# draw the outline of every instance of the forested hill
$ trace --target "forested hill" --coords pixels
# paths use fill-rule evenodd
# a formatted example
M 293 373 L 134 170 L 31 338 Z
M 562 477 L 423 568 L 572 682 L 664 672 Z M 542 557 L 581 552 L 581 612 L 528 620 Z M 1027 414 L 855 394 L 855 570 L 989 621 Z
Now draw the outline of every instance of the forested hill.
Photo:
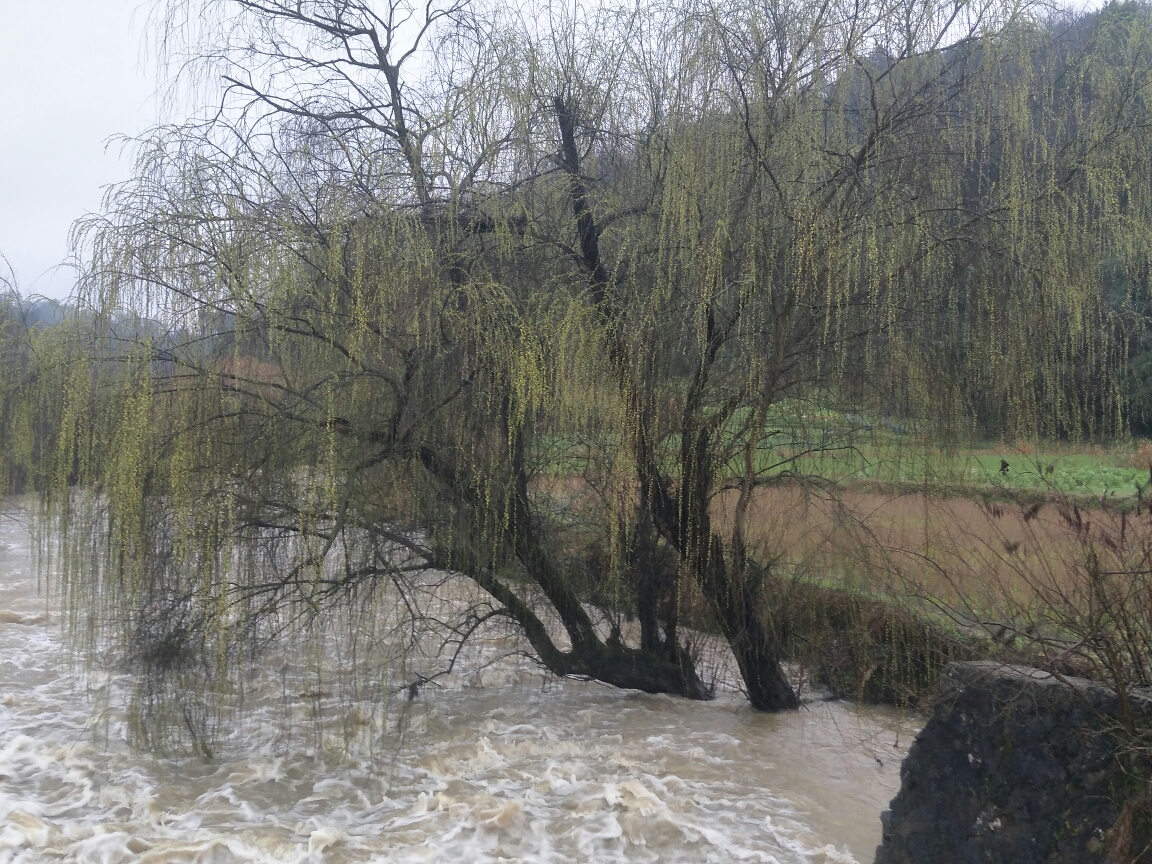
M 4 317 L 16 319 L 28 327 L 49 326 L 58 323 L 70 314 L 72 307 L 66 302 L 62 303 L 48 298 L 23 298 L 17 291 L 10 290 L 0 292 L 0 308 Z

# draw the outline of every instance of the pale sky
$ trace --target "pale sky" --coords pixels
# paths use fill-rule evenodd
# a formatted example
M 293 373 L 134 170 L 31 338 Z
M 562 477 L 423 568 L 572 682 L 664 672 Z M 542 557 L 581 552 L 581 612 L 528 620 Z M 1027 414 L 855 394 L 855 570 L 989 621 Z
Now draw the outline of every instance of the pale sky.
M 68 269 L 49 272 L 66 257 L 68 227 L 83 213 L 99 211 L 103 185 L 128 178 L 131 157 L 104 147 L 112 135 L 138 133 L 156 121 L 155 78 L 142 41 L 149 5 L 145 0 L 0 0 L 0 250 L 11 262 L 22 292 L 64 298 L 72 288 L 75 275 Z

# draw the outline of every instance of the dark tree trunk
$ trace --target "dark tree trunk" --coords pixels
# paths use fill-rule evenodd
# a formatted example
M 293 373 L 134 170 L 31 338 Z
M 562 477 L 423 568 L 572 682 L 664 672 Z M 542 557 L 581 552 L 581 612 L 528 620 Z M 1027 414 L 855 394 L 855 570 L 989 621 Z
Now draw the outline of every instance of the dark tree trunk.
M 667 617 L 668 607 L 675 608 L 675 602 L 669 603 L 669 593 L 675 586 L 660 558 L 656 535 L 647 506 L 646 497 L 642 491 L 640 504 L 636 513 L 637 520 L 631 562 L 636 588 L 637 617 L 641 628 L 641 649 L 658 654 L 664 652 L 667 641 L 676 642 L 675 629 L 665 620 L 665 633 L 661 634 L 660 623 L 662 604 Z
M 617 687 L 640 690 L 645 692 L 677 695 L 696 700 L 709 700 L 713 698 L 713 691 L 701 681 L 692 663 L 679 652 L 676 659 L 671 660 L 661 654 L 650 651 L 600 643 L 593 651 L 572 652 L 570 670 L 566 674 L 585 676 Z
M 561 651 L 555 644 L 536 612 L 507 584 L 486 568 L 469 564 L 458 559 L 440 561 L 433 556 L 426 556 L 429 566 L 441 569 L 452 569 L 463 572 L 501 603 L 509 616 L 518 623 L 542 664 L 553 674 L 593 679 L 617 687 L 680 696 L 696 700 L 711 700 L 713 691 L 701 681 L 691 660 L 680 650 L 671 659 L 663 653 L 604 642 L 594 635 L 569 651 Z
M 733 579 L 726 566 L 721 568 L 727 572 L 718 578 L 730 582 L 726 591 L 718 591 L 719 596 L 739 598 L 737 602 L 718 611 L 725 621 L 722 626 L 740 669 L 750 703 L 756 710 L 769 711 L 791 710 L 799 707 L 799 700 L 783 671 L 780 661 L 779 641 L 774 633 L 765 625 L 763 612 L 756 596 L 741 579 Z
M 672 495 L 654 456 L 642 421 L 635 443 L 642 501 L 656 528 L 689 566 L 715 614 L 737 660 L 752 705 L 759 710 L 774 711 L 797 708 L 799 703 L 781 668 L 771 632 L 764 625 L 754 594 L 741 584 L 743 573 L 733 574 L 725 565 L 721 541 L 711 533 L 707 496 L 711 488 L 709 432 L 700 426 L 701 398 L 713 362 L 725 336 L 710 316 L 708 322 L 708 343 L 683 414 L 681 484 L 679 496 Z M 576 137 L 577 119 L 569 102 L 559 93 L 552 103 L 561 138 L 559 162 L 567 177 L 579 244 L 578 262 L 588 276 L 592 303 L 607 321 L 613 316 L 608 291 L 609 275 L 599 252 L 600 230 L 595 222 L 582 175 Z M 667 583 L 655 569 L 640 570 L 638 585 L 638 615 L 642 632 L 642 650 L 650 656 L 664 655 L 675 669 L 686 665 L 676 635 L 675 601 L 670 606 L 664 639 L 659 634 L 659 598 Z M 617 362 L 625 354 L 614 341 L 611 350 Z M 621 369 L 621 384 L 627 394 L 628 371 Z M 633 404 L 642 418 L 650 419 L 633 396 Z
M 709 441 L 705 431 L 696 432 L 687 416 L 682 440 L 694 442 L 682 447 L 681 470 L 682 483 L 679 495 L 673 495 L 663 481 L 654 460 L 648 458 L 642 435 L 637 460 L 646 475 L 645 484 L 653 492 L 648 497 L 655 523 L 680 555 L 706 599 L 736 659 L 750 703 L 756 710 L 769 711 L 791 710 L 799 707 L 799 699 L 781 668 L 778 636 L 765 620 L 768 610 L 745 568 L 730 566 L 726 558 L 722 539 L 712 531 L 709 507 L 711 486 Z
M 523 439 L 520 435 L 510 442 L 513 474 L 507 509 L 510 527 L 509 550 L 546 597 L 560 619 L 572 644 L 571 651 L 559 650 L 541 619 L 524 599 L 465 548 L 442 560 L 427 552 L 421 553 L 432 567 L 464 573 L 502 604 L 507 614 L 519 624 L 543 665 L 556 675 L 590 678 L 617 687 L 681 696 L 698 700 L 710 700 L 714 693 L 701 681 L 691 658 L 675 644 L 663 644 L 655 650 L 646 645 L 638 649 L 601 639 L 578 594 L 556 567 L 542 541 L 541 530 L 532 507 L 524 462 Z M 484 504 L 474 500 L 472 485 L 461 470 L 427 449 L 419 454 L 424 465 L 464 507 L 478 507 Z

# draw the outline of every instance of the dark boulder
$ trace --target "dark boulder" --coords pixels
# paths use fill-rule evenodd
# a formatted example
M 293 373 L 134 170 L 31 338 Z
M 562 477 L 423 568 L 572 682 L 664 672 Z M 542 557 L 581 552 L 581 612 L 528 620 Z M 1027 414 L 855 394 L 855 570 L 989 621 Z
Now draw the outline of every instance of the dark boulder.
M 986 662 L 954 663 L 945 670 L 932 716 L 912 746 L 901 770 L 902 787 L 883 817 L 883 842 L 877 851 L 876 864 L 1079 864 L 1151 861 L 1148 812 L 1152 763 L 1121 721 L 1129 716 L 1128 728 L 1152 728 L 1152 695 L 1135 694 L 1124 703 L 1112 690 L 1083 679 L 1060 678 L 1032 669 Z

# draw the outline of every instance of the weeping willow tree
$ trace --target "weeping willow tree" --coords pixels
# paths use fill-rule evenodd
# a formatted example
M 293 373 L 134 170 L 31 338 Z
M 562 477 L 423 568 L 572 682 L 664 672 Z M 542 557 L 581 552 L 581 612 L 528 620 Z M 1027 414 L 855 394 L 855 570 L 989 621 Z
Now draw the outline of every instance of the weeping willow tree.
M 1124 246 L 1127 273 L 1138 274 L 1147 261 L 1147 189 L 1130 187 L 1146 159 L 1147 16 L 1138 7 L 1115 8 L 1087 21 L 1038 20 L 989 4 L 959 7 L 878 8 L 854 15 L 829 7 L 740 6 L 719 17 L 698 9 L 680 21 L 682 43 L 666 42 L 684 63 L 674 85 L 647 97 L 661 123 L 631 137 L 633 173 L 614 171 L 619 85 L 608 96 L 582 80 L 554 100 L 580 258 L 608 333 L 607 356 L 637 486 L 638 510 L 615 545 L 641 557 L 660 545 L 675 551 L 676 572 L 654 582 L 652 565 L 633 559 L 636 608 L 651 648 L 678 657 L 675 636 L 684 585 L 701 592 L 735 655 L 751 704 L 767 710 L 795 705 L 795 696 L 779 668 L 779 629 L 770 595 L 789 550 L 749 548 L 748 509 L 760 489 L 782 483 L 821 486 L 829 478 L 816 456 L 855 446 L 844 430 L 806 428 L 802 417 L 835 411 L 920 418 L 937 437 L 953 436 L 980 420 L 983 428 L 1015 435 L 1063 434 L 1122 427 L 1123 316 L 1101 301 L 1100 261 Z M 623 230 L 617 222 L 642 175 L 643 214 Z M 725 498 L 732 504 L 719 523 L 717 507 Z
M 54 383 L 21 391 L 50 429 L 51 459 L 27 459 L 59 537 L 64 588 L 78 637 L 119 650 L 138 673 L 142 696 L 206 705 L 279 638 L 344 622 L 403 655 L 432 632 L 448 655 L 493 619 L 512 622 L 547 670 L 644 690 L 707 699 L 691 628 L 714 627 L 732 648 L 751 705 L 771 711 L 795 706 L 773 601 L 789 552 L 748 540 L 751 503 L 771 484 L 828 485 L 818 457 L 855 447 L 850 432 L 811 425 L 806 415 L 898 416 L 946 437 L 970 434 L 974 423 L 1021 436 L 1123 429 L 1124 303 L 1103 296 L 1101 260 L 1135 278 L 1147 264 L 1149 23 L 1144 6 L 1113 7 L 1083 19 L 1042 18 L 1016 3 L 735 3 L 720 11 L 696 3 L 494 11 L 466 5 L 242 1 L 196 6 L 199 39 L 180 44 L 182 4 L 160 20 L 174 53 L 225 90 L 208 121 L 158 128 L 141 141 L 135 178 L 110 193 L 104 215 L 77 227 L 87 266 L 80 320 L 63 335 Z M 450 623 L 428 609 L 459 588 L 438 573 L 455 574 L 480 591 Z M 5 427 L 26 455 L 33 432 L 26 422 Z

